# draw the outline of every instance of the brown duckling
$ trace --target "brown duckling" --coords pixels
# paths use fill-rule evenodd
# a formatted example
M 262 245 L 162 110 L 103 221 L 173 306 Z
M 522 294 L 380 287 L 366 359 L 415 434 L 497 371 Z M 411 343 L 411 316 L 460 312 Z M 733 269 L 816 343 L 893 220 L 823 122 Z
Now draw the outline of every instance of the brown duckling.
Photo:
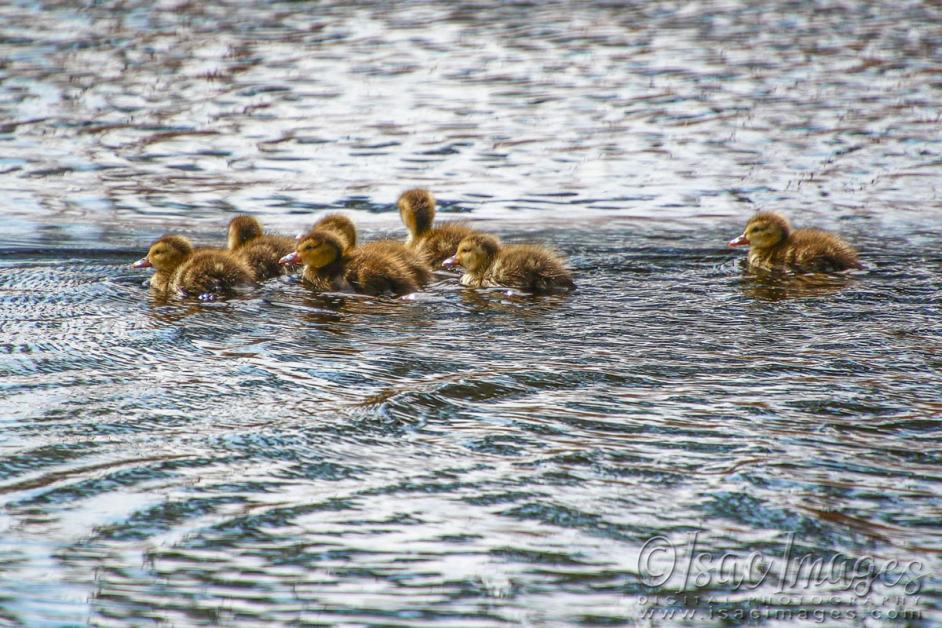
M 787 219 L 778 213 L 770 212 L 759 212 L 749 220 L 742 234 L 727 244 L 732 247 L 749 244 L 748 265 L 768 271 L 785 270 L 802 273 L 825 272 L 835 272 L 862 268 L 857 252 L 851 245 L 836 235 L 816 229 L 792 229 Z
M 179 292 L 182 296 L 198 295 L 201 300 L 212 300 L 216 295 L 229 292 L 237 286 L 251 284 L 254 279 L 252 269 L 242 260 L 226 252 L 215 249 L 195 249 L 189 239 L 175 235 L 165 235 L 153 243 L 149 248 L 147 256 L 132 264 L 134 268 L 154 268 L 156 272 L 151 278 L 150 283 L 152 287 L 161 292 Z
M 339 238 L 344 246 L 343 253 L 348 254 L 354 250 L 364 254 L 378 253 L 385 256 L 392 256 L 408 268 L 414 280 L 420 287 L 428 283 L 432 276 L 432 270 L 420 255 L 400 242 L 392 240 L 375 240 L 357 246 L 357 234 L 355 226 L 351 219 L 342 214 L 332 213 L 324 216 L 315 223 L 310 233 L 317 231 L 329 231 Z M 298 240 L 305 238 L 309 234 L 300 234 Z
M 496 237 L 486 234 L 474 234 L 461 240 L 455 255 L 442 263 L 447 267 L 462 266 L 465 270 L 460 281 L 462 285 L 473 287 L 495 287 L 500 286 L 519 289 L 531 292 L 548 292 L 558 290 L 570 290 L 575 288 L 571 274 L 557 254 L 543 246 L 530 244 L 502 245 Z
M 258 280 L 263 280 L 284 274 L 285 267 L 278 263 L 279 259 L 294 250 L 296 244 L 292 238 L 281 236 L 265 234 L 259 221 L 254 217 L 246 215 L 241 215 L 233 218 L 230 222 L 228 228 L 228 250 L 248 264 Z
M 338 213 L 330 213 L 321 217 L 313 226 L 310 232 L 303 233 L 298 235 L 296 239 L 299 242 L 307 236 L 311 231 L 320 230 L 325 230 L 330 231 L 340 238 L 344 246 L 345 251 L 353 249 L 357 244 L 357 234 L 355 226 L 351 219 L 345 215 Z
M 433 228 L 436 201 L 429 190 L 417 188 L 403 192 L 397 202 L 401 219 L 410 233 L 405 244 L 415 250 L 433 267 L 438 267 L 445 259 L 454 255 L 461 240 L 473 233 L 473 229 L 462 223 L 445 223 Z
M 287 265 L 304 263 L 303 277 L 315 290 L 332 291 L 353 291 L 370 295 L 390 294 L 403 295 L 417 291 L 419 286 L 409 268 L 398 259 L 379 250 L 365 252 L 362 248 L 346 249 L 344 240 L 331 230 L 316 230 L 309 233 L 298 243 L 296 251 L 282 258 L 281 263 Z

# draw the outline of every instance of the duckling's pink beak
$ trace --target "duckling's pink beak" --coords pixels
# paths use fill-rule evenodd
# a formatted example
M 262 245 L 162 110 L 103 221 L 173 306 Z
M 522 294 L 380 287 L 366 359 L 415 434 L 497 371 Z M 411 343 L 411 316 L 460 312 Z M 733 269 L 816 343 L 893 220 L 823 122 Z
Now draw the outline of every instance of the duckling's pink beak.
M 446 259 L 442 263 L 442 267 L 447 269 L 452 270 L 460 265 L 457 258 L 457 254 Z
M 295 251 L 286 255 L 279 259 L 279 264 L 284 265 L 296 265 L 301 264 L 301 259 L 299 254 Z
M 132 264 L 132 268 L 138 269 L 141 268 L 148 268 L 152 267 L 152 264 L 148 258 L 145 257 L 137 261 Z
M 733 247 L 745 245 L 749 245 L 750 243 L 748 239 L 744 233 L 739 236 L 729 241 L 728 244 L 729 247 Z

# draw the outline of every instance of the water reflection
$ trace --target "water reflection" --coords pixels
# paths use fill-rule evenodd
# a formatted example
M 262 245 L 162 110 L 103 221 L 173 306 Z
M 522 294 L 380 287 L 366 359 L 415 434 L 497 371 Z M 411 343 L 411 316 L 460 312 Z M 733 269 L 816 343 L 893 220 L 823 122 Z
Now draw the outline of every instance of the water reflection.
M 858 275 L 844 274 L 826 274 L 822 273 L 802 274 L 769 272 L 758 269 L 745 269 L 739 286 L 744 295 L 758 300 L 775 302 L 787 299 L 819 298 L 833 295 L 845 288 L 853 285 Z

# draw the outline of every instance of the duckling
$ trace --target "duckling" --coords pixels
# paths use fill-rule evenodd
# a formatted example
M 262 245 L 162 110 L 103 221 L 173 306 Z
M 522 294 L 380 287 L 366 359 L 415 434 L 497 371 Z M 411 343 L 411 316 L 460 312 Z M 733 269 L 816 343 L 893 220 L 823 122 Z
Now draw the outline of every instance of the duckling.
M 459 281 L 462 285 L 473 287 L 495 287 L 500 286 L 519 289 L 531 292 L 548 292 L 556 290 L 571 290 L 575 288 L 571 274 L 565 267 L 563 262 L 555 253 L 543 246 L 530 244 L 512 245 L 502 245 L 496 237 L 486 234 L 474 234 L 461 240 L 454 256 L 443 261 L 445 267 L 461 266 L 466 270 Z
M 249 265 L 258 280 L 263 280 L 284 274 L 285 267 L 279 264 L 278 260 L 285 255 L 293 251 L 295 247 L 294 241 L 288 237 L 264 234 L 261 223 L 255 218 L 247 215 L 241 215 L 233 218 L 230 222 L 228 228 L 228 250 Z
M 366 251 L 359 249 L 347 250 L 343 239 L 331 230 L 316 230 L 309 233 L 298 243 L 296 251 L 283 257 L 280 261 L 283 265 L 304 263 L 303 277 L 315 290 L 330 291 L 353 291 L 375 296 L 390 292 L 397 295 L 405 295 L 420 289 L 409 268 L 394 256 L 386 254 L 380 250 Z
M 195 249 L 189 239 L 175 235 L 165 235 L 153 243 L 149 248 L 147 256 L 132 264 L 133 268 L 146 268 L 153 267 L 156 271 L 150 281 L 151 286 L 161 292 L 175 291 L 184 295 L 199 295 L 199 299 L 210 300 L 217 294 L 231 291 L 234 287 L 252 283 L 254 279 L 252 269 L 242 260 L 218 249 Z
M 426 285 L 432 277 L 432 269 L 421 256 L 413 250 L 408 248 L 400 242 L 391 240 L 377 240 L 363 244 L 355 249 L 360 255 L 377 255 L 394 259 L 397 263 L 407 270 L 413 281 L 420 287 Z
M 391 240 L 376 240 L 357 246 L 357 234 L 355 226 L 351 219 L 344 215 L 336 213 L 332 213 L 324 216 L 314 224 L 312 231 L 329 231 L 339 238 L 344 246 L 343 251 L 345 255 L 354 250 L 367 254 L 375 252 L 385 256 L 392 256 L 408 268 L 414 280 L 420 287 L 428 283 L 432 276 L 432 270 L 420 255 L 400 242 Z M 303 239 L 307 234 L 298 235 L 299 240 Z
M 320 230 L 327 230 L 332 232 L 341 239 L 345 251 L 352 249 L 357 246 L 357 234 L 355 226 L 350 218 L 340 213 L 329 213 L 320 218 L 313 226 L 311 231 Z M 297 238 L 298 241 L 302 240 L 307 234 L 300 234 Z
M 473 234 L 473 230 L 463 223 L 445 223 L 433 228 L 436 201 L 429 190 L 416 188 L 403 192 L 397 202 L 401 219 L 409 232 L 406 245 L 414 249 L 433 267 L 437 267 L 447 258 L 454 255 L 462 239 Z
M 785 270 L 802 273 L 825 272 L 835 272 L 862 268 L 856 250 L 848 243 L 836 235 L 816 229 L 792 229 L 787 219 L 778 213 L 770 212 L 759 212 L 749 220 L 742 234 L 727 244 L 732 247 L 749 244 L 748 265 L 768 271 Z

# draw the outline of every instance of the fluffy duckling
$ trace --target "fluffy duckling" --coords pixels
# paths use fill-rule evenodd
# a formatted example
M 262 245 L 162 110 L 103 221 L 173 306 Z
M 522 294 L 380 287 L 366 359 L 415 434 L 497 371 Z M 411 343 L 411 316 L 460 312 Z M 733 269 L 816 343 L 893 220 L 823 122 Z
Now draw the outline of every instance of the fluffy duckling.
M 390 294 L 403 295 L 417 291 L 419 286 L 408 267 L 395 257 L 379 251 L 365 251 L 361 248 L 347 249 L 344 240 L 331 230 L 316 230 L 309 233 L 298 243 L 296 251 L 282 258 L 281 264 L 304 264 L 303 278 L 316 290 L 331 291 L 353 291 L 370 295 Z
M 291 238 L 280 236 L 264 234 L 261 223 L 255 218 L 247 215 L 241 215 L 233 218 L 230 222 L 228 228 L 228 250 L 249 265 L 258 280 L 263 280 L 283 274 L 286 268 L 278 263 L 279 259 L 294 250 L 295 244 Z
M 311 231 L 322 230 L 330 231 L 340 238 L 344 246 L 344 251 L 352 249 L 357 246 L 357 234 L 355 226 L 351 219 L 345 215 L 338 213 L 329 213 L 320 218 L 313 226 Z M 297 238 L 298 241 L 302 240 L 310 232 L 300 234 Z
M 361 255 L 377 255 L 394 259 L 397 263 L 407 270 L 413 281 L 420 287 L 426 285 L 432 277 L 432 269 L 421 256 L 398 241 L 386 240 L 378 240 L 365 243 L 354 250 Z
M 397 202 L 401 219 L 410 233 L 405 244 L 415 250 L 433 267 L 437 267 L 447 258 L 454 255 L 461 240 L 473 233 L 472 229 L 461 223 L 446 223 L 433 228 L 436 201 L 430 191 L 416 188 L 402 192 Z
M 409 270 L 414 280 L 420 287 L 428 283 L 432 276 L 432 270 L 420 255 L 400 242 L 391 240 L 376 240 L 357 246 L 357 234 L 355 226 L 351 219 L 344 215 L 336 213 L 332 213 L 324 216 L 315 223 L 311 232 L 298 236 L 299 241 L 314 231 L 329 231 L 339 238 L 343 245 L 343 253 L 347 254 L 354 250 L 367 255 L 377 253 L 381 255 L 394 257 Z
M 222 251 L 211 249 L 195 249 L 189 239 L 174 235 L 165 235 L 153 243 L 149 248 L 147 256 L 133 264 L 133 268 L 146 268 L 153 267 L 156 271 L 150 281 L 151 286 L 161 292 L 175 291 L 184 295 L 197 295 L 204 300 L 210 300 L 217 294 L 229 292 L 235 287 L 252 283 L 254 279 L 252 269 L 241 259 Z
M 759 212 L 749 220 L 742 234 L 728 243 L 730 247 L 749 245 L 748 264 L 767 271 L 784 270 L 802 273 L 825 272 L 835 272 L 862 268 L 856 251 L 851 245 L 836 235 L 816 229 L 792 229 L 787 219 L 778 213 L 770 212 Z
M 496 237 L 486 234 L 474 234 L 461 240 L 454 256 L 443 261 L 445 267 L 462 266 L 465 270 L 460 281 L 462 285 L 473 287 L 495 287 L 500 286 L 519 289 L 531 292 L 548 292 L 558 290 L 570 290 L 575 288 L 571 274 L 565 267 L 563 262 L 555 253 L 543 246 L 530 244 L 514 245 L 502 245 Z

